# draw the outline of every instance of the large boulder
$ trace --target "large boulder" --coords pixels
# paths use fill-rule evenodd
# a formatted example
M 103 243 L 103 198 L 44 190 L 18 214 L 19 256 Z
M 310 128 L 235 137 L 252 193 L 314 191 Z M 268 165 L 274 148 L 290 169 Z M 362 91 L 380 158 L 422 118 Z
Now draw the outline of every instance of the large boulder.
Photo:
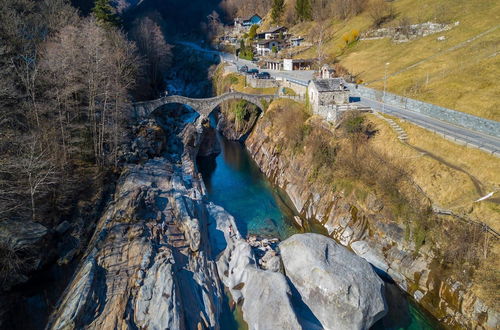
M 14 249 L 18 250 L 29 249 L 38 247 L 45 238 L 48 233 L 48 229 L 44 226 L 38 223 L 31 221 L 23 221 L 5 220 L 0 223 L 0 243 L 8 245 Z
M 242 289 L 244 297 L 242 307 L 244 318 L 247 322 L 250 329 L 300 329 L 302 328 L 298 319 L 301 315 L 296 315 L 291 299 L 292 293 L 290 288 L 284 275 L 280 273 L 251 267 L 246 267 L 247 279 Z
M 307 233 L 309 234 L 297 234 L 280 243 L 280 248 L 282 259 L 286 274 L 300 294 L 303 300 L 325 329 L 367 329 L 386 314 L 386 305 L 384 297 L 384 283 L 376 274 L 368 262 L 348 250 L 330 238 L 317 234 Z

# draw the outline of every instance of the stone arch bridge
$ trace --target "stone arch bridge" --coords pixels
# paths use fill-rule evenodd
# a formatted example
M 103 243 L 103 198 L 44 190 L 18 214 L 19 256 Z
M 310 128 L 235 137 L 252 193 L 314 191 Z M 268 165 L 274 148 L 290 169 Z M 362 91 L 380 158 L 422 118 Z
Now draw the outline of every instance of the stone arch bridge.
M 208 117 L 212 111 L 224 101 L 236 99 L 244 100 L 254 104 L 263 111 L 263 100 L 269 104 L 273 99 L 280 97 L 295 98 L 297 97 L 271 95 L 248 94 L 239 92 L 229 92 L 218 96 L 209 98 L 193 98 L 177 95 L 173 95 L 164 97 L 154 100 L 142 102 L 138 102 L 133 104 L 135 114 L 137 118 L 147 117 L 158 108 L 166 104 L 182 104 L 190 106 L 192 108 L 202 116 Z

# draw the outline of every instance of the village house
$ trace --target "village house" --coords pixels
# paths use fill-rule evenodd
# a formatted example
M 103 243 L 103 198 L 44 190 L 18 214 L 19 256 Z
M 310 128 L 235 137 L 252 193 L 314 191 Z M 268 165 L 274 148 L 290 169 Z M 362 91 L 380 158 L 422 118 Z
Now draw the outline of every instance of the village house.
M 255 14 L 254 15 L 246 19 L 238 18 L 235 19 L 234 24 L 235 28 L 242 29 L 242 28 L 247 29 L 251 27 L 253 25 L 259 25 L 262 23 L 262 19 L 259 15 Z
M 257 42 L 256 49 L 257 54 L 261 56 L 265 56 L 270 54 L 273 50 L 274 46 L 278 52 L 281 48 L 281 44 L 282 44 L 280 40 L 264 40 Z
M 318 108 L 321 106 L 336 105 L 345 104 L 349 103 L 349 91 L 346 86 L 345 81 L 341 78 L 333 78 L 329 79 L 314 79 L 309 82 L 308 89 L 309 102 L 313 105 L 313 108 Z

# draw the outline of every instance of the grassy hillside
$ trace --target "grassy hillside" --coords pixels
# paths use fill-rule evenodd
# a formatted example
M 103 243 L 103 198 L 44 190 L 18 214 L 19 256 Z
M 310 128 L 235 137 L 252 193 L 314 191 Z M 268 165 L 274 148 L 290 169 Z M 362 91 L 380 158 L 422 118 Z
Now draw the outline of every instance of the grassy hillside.
M 488 0 L 397 0 L 392 2 L 396 15 L 394 19 L 386 23 L 381 27 L 398 26 L 401 19 L 405 19 L 413 24 L 428 22 L 449 23 L 459 22 L 459 25 L 448 31 L 434 34 L 404 43 L 396 43 L 388 39 L 370 40 L 361 40 L 344 49 L 342 35 L 356 29 L 362 33 L 372 28 L 372 19 L 367 11 L 344 21 L 328 20 L 326 28 L 327 33 L 326 51 L 329 56 L 337 60 L 370 87 L 382 89 L 385 67 L 385 63 L 390 63 L 387 67 L 388 76 L 387 87 L 389 91 L 490 119 L 500 120 L 500 102 L 497 97 L 500 93 L 500 88 L 496 78 L 500 76 L 500 2 Z M 296 25 L 291 28 L 291 33 L 307 36 L 316 23 L 309 22 Z M 298 57 L 315 57 L 317 48 L 313 47 L 295 56 Z M 445 36 L 444 42 L 436 39 L 441 36 Z

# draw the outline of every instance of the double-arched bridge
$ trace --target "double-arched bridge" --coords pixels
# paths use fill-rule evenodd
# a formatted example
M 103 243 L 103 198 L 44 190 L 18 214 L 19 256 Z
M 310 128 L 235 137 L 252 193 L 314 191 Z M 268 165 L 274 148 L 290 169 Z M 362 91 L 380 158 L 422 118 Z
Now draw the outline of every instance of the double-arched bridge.
M 177 95 L 173 95 L 164 97 L 154 100 L 134 103 L 133 105 L 136 117 L 147 117 L 158 108 L 166 104 L 183 104 L 192 108 L 202 116 L 208 117 L 213 110 L 223 102 L 229 100 L 238 99 L 247 101 L 255 105 L 264 112 L 264 106 L 263 101 L 268 104 L 274 99 L 279 98 L 286 98 L 299 99 L 299 97 L 291 96 L 268 95 L 260 94 L 250 94 L 239 92 L 229 92 L 215 97 L 205 98 L 193 98 Z

